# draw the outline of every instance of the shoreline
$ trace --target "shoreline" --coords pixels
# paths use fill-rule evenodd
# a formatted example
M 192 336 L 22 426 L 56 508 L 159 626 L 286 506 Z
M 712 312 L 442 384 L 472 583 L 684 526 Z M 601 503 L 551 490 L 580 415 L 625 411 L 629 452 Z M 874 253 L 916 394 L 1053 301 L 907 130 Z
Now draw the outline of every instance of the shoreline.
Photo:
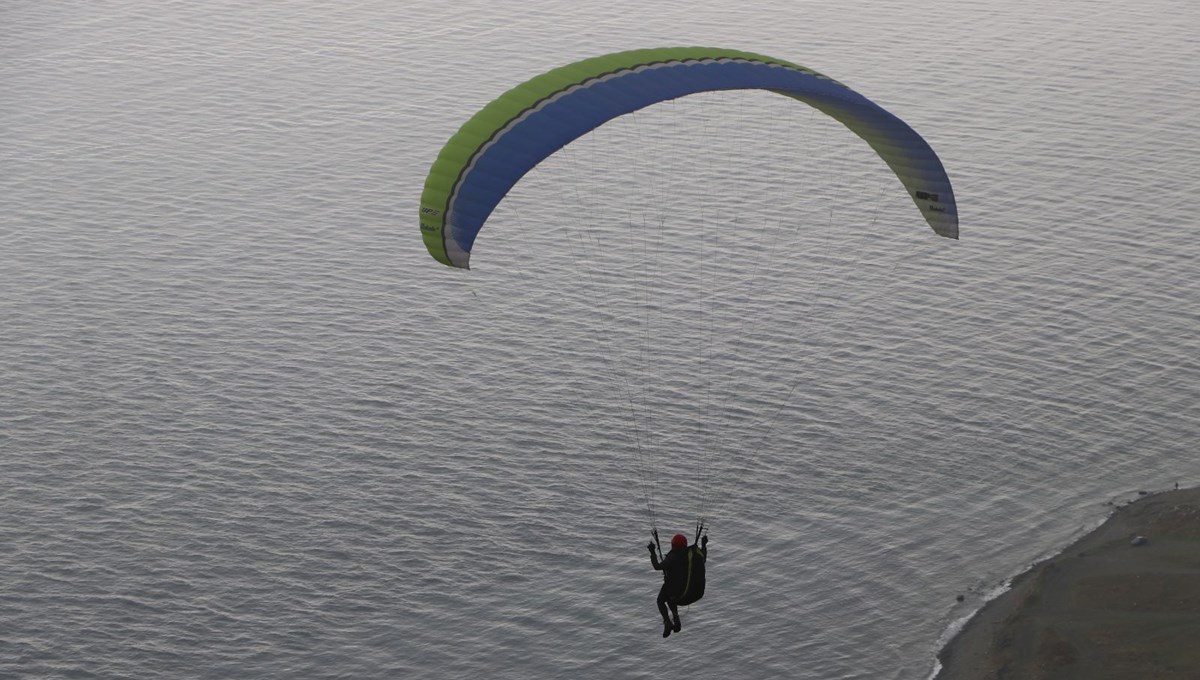
M 984 680 L 1054 678 L 1058 680 L 1145 677 L 1194 680 L 1200 667 L 1200 647 L 1194 643 L 1200 635 L 1200 488 L 1154 492 L 1117 507 L 1101 525 L 1071 543 L 1056 555 L 1040 561 L 1007 582 L 1008 587 L 965 620 L 940 651 L 931 680 Z M 1131 544 L 1136 536 L 1145 537 L 1142 545 Z

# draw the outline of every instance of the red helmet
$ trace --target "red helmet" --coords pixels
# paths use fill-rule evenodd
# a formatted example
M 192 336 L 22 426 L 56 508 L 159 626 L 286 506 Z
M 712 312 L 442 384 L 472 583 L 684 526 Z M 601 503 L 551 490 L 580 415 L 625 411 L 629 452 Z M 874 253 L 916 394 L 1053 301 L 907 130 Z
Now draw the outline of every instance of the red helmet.
M 688 544 L 686 536 L 682 534 L 675 534 L 671 541 L 671 546 L 673 550 L 682 549 L 686 548 Z

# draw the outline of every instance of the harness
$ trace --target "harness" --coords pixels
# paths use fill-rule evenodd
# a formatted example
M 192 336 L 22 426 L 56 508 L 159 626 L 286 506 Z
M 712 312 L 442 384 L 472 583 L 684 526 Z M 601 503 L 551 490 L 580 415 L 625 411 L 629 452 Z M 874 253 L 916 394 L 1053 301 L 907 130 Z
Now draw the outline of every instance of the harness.
M 687 547 L 686 560 L 686 574 L 683 589 L 674 600 L 677 605 L 688 605 L 697 601 L 703 597 L 705 582 L 705 557 L 695 545 Z

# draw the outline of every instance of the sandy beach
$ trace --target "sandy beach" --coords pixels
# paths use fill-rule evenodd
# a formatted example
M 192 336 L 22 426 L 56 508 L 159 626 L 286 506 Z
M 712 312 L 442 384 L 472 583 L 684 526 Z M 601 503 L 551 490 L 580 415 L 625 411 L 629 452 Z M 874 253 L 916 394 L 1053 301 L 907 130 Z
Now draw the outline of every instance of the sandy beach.
M 1200 680 L 1200 488 L 1153 493 L 1116 509 L 1105 523 L 1052 558 L 1039 563 L 1015 579 L 1010 590 L 985 605 L 938 655 L 942 668 L 935 680 L 1091 680 L 1143 678 Z

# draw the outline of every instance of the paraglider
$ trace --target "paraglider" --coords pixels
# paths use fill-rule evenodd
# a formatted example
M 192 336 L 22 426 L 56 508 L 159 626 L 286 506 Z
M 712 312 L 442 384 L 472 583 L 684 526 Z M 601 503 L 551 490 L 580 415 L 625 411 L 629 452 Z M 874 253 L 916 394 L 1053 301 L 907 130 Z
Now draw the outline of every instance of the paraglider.
M 698 539 L 698 545 L 689 546 L 685 534 L 675 534 L 672 539 L 670 552 L 660 560 L 656 550 L 656 543 L 652 542 L 647 545 L 654 570 L 662 571 L 664 580 L 657 597 L 656 603 L 664 624 L 662 636 L 666 638 L 673 632 L 679 633 L 682 627 L 677 607 L 691 605 L 703 597 L 705 586 L 705 568 L 709 538 L 705 535 Z
M 587 59 L 551 70 L 508 90 L 471 117 L 445 144 L 426 177 L 419 213 L 420 231 L 431 257 L 450 267 L 469 269 L 473 247 L 482 228 L 507 194 L 524 176 L 564 146 L 616 118 L 664 102 L 696 94 L 723 91 L 767 91 L 797 100 L 838 122 L 861 139 L 885 162 L 931 229 L 939 236 L 957 240 L 959 227 L 955 197 L 945 169 L 930 145 L 905 122 L 840 82 L 804 66 L 755 53 L 704 47 L 667 47 L 620 52 Z M 665 572 L 657 602 L 666 637 L 682 628 L 677 609 L 699 600 L 704 594 L 707 535 L 702 535 L 707 510 L 701 512 L 693 545 L 682 535 L 677 535 L 667 556 L 656 553 L 657 531 L 649 494 L 642 480 L 654 542 L 649 544 L 653 568 Z M 546 230 L 529 239 L 552 247 L 567 234 Z M 782 205 L 784 196 L 804 189 L 800 187 L 780 186 L 773 193 Z M 642 448 L 637 414 L 632 413 L 638 454 Z M 766 260 L 780 255 L 773 244 L 759 254 Z M 623 399 L 633 411 L 634 399 L 626 385 Z

